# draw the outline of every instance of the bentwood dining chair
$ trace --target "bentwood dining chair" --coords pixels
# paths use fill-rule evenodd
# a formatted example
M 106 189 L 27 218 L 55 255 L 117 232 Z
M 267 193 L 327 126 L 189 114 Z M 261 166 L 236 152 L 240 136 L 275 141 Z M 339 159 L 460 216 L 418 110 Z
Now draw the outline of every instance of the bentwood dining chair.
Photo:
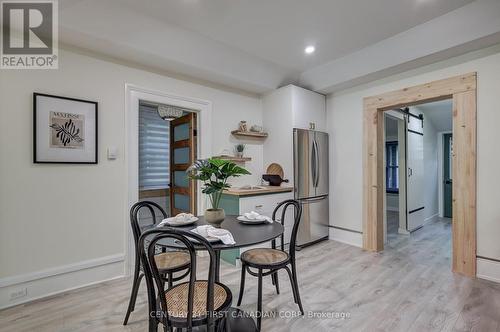
M 232 294 L 229 288 L 220 282 L 215 282 L 216 254 L 209 242 L 201 236 L 187 231 L 167 227 L 160 229 L 152 229 L 145 232 L 140 237 L 139 244 L 148 292 L 149 316 L 149 332 L 157 331 L 158 325 L 162 323 L 164 331 L 184 329 L 191 332 L 193 327 L 206 326 L 206 331 L 213 332 L 217 328 L 223 328 L 228 310 L 232 302 Z M 190 266 L 189 281 L 183 282 L 173 286 L 165 291 L 163 287 L 165 280 L 155 258 L 155 246 L 161 241 L 172 240 L 185 247 L 190 257 Z M 197 280 L 197 258 L 195 246 L 200 246 L 208 252 L 209 259 L 208 278 L 204 280 Z M 149 244 L 145 243 L 149 237 Z
M 289 276 L 293 293 L 294 301 L 299 307 L 301 314 L 304 315 L 298 287 L 295 254 L 295 249 L 297 234 L 302 212 L 301 204 L 295 200 L 286 200 L 278 204 L 272 215 L 273 222 L 279 222 L 276 218 L 277 213 L 281 208 L 281 223 L 284 224 L 286 214 L 294 212 L 294 224 L 292 229 L 288 252 L 285 251 L 284 242 L 284 233 L 280 238 L 280 249 L 276 249 L 276 240 L 272 241 L 271 248 L 258 248 L 248 250 L 242 253 L 240 257 L 242 265 L 240 287 L 240 291 L 237 305 L 240 306 L 242 301 L 245 284 L 245 276 L 246 272 L 258 278 L 257 324 L 257 328 L 260 332 L 261 325 L 262 309 L 262 277 L 270 275 L 277 292 L 279 295 L 278 271 L 282 269 L 286 270 Z M 250 270 L 255 268 L 257 272 Z M 293 206 L 293 210 L 288 208 Z
M 140 225 L 139 218 L 139 213 L 144 207 L 150 213 L 152 220 L 152 225 L 156 225 L 156 211 L 159 211 L 163 218 L 167 217 L 166 212 L 157 203 L 149 201 L 141 201 L 134 204 L 130 210 L 130 217 L 135 249 L 135 262 L 133 284 L 126 315 L 123 324 L 126 325 L 131 314 L 134 310 L 137 296 L 141 281 L 144 276 L 143 268 L 140 257 L 140 251 L 138 247 L 138 243 L 141 233 L 141 228 L 148 225 Z M 158 247 L 156 249 L 155 260 L 160 271 L 165 277 L 166 282 L 169 288 L 173 286 L 173 282 L 183 279 L 189 273 L 190 263 L 190 258 L 189 253 L 182 251 L 167 251 Z M 174 276 L 174 273 L 179 273 L 183 271 L 182 275 Z

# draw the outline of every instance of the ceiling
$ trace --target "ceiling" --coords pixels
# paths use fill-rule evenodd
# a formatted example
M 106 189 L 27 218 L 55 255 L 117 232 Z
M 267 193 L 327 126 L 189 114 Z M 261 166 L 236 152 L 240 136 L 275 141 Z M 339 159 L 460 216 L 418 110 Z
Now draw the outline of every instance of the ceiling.
M 422 111 L 423 111 L 425 116 L 424 121 L 430 121 L 434 126 L 438 132 L 448 131 L 452 131 L 452 109 L 453 107 L 451 98 L 446 100 L 423 104 L 415 107 Z
M 382 73 L 384 68 L 389 68 L 393 74 L 397 66 L 418 59 L 433 60 L 432 56 L 448 50 L 460 51 L 458 46 L 498 33 L 494 40 L 488 40 L 488 46 L 500 41 L 500 1 L 494 0 L 252 0 L 60 0 L 59 25 L 61 45 L 79 48 L 158 72 L 173 73 L 250 92 L 263 93 L 286 84 L 292 83 L 327 93 L 346 82 L 360 83 L 359 78 L 377 79 L 372 73 Z M 314 54 L 304 55 L 304 47 L 312 44 L 317 48 Z M 381 50 L 360 56 L 363 51 L 378 44 Z M 412 46 L 404 46 L 400 39 L 391 43 L 381 44 L 399 37 Z M 484 43 L 475 42 L 474 48 L 484 47 Z M 397 52 L 401 55 L 398 64 L 395 56 Z M 464 17 L 469 24 L 463 25 Z
M 296 0 L 154 0 L 139 1 L 132 0 L 120 0 L 120 5 L 154 18 L 182 27 L 264 59 L 293 69 L 303 71 L 350 53 L 387 38 L 465 5 L 473 0 Z M 308 45 L 315 45 L 317 50 L 314 55 L 304 56 L 304 48 Z

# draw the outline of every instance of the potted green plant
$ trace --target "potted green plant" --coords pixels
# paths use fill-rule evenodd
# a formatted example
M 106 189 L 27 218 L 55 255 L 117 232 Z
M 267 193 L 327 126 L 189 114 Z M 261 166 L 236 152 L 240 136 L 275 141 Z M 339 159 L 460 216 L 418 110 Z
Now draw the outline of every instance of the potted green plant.
M 237 144 L 235 147 L 236 153 L 236 157 L 241 158 L 243 157 L 244 149 L 245 149 L 245 145 L 243 144 Z
M 202 182 L 202 193 L 207 194 L 209 198 L 212 207 L 205 210 L 205 220 L 210 223 L 215 224 L 219 224 L 224 220 L 225 216 L 224 210 L 220 208 L 219 204 L 224 190 L 230 188 L 230 184 L 226 181 L 232 177 L 238 177 L 242 175 L 252 174 L 244 168 L 237 165 L 230 161 L 213 158 L 210 159 L 198 160 L 187 170 L 189 179 L 197 180 Z

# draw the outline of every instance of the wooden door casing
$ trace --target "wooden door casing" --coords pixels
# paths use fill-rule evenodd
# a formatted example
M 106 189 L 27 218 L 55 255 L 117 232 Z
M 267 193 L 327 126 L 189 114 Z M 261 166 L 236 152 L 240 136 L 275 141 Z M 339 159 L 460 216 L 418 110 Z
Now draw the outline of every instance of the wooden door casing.
M 398 90 L 371 97 L 364 98 L 363 127 L 364 131 L 363 146 L 363 249 L 371 251 L 382 251 L 384 247 L 383 213 L 385 200 L 384 143 L 384 121 L 383 112 L 389 110 L 397 108 L 416 105 L 439 100 L 453 99 L 453 127 L 454 147 L 452 161 L 454 188 L 453 192 L 452 243 L 452 271 L 471 277 L 476 277 L 476 158 L 476 118 L 477 72 L 463 75 L 449 78 Z

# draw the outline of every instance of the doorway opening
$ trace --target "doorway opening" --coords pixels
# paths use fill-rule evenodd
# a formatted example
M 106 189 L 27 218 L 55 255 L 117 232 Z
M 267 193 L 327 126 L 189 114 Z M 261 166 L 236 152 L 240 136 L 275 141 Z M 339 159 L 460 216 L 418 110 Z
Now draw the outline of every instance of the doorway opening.
M 175 106 L 189 111 L 196 114 L 197 134 L 196 158 L 201 159 L 209 158 L 212 154 L 212 103 L 209 101 L 187 96 L 178 95 L 137 86 L 130 84 L 125 84 L 126 96 L 126 126 L 127 138 L 125 152 L 127 163 L 127 195 L 124 213 L 125 232 L 124 236 L 126 245 L 126 271 L 127 275 L 132 275 L 134 266 L 134 249 L 133 238 L 130 229 L 130 221 L 128 218 L 130 207 L 139 200 L 139 105 L 141 101 L 147 101 L 152 103 Z M 200 184 L 197 184 L 195 189 L 197 194 L 195 208 L 199 211 L 204 211 L 206 204 L 206 200 L 202 199 Z M 199 139 L 203 136 L 203 140 Z
M 197 115 L 194 110 L 142 100 L 139 100 L 139 120 L 138 124 L 139 144 L 138 149 L 139 171 L 139 200 L 149 200 L 158 204 L 171 216 L 182 212 L 196 214 L 197 205 L 196 184 L 187 178 L 186 169 L 197 159 Z
M 373 251 L 379 251 L 384 249 L 384 222 L 386 198 L 385 169 L 384 161 L 385 149 L 384 112 L 395 109 L 450 99 L 452 100 L 453 110 L 452 130 L 453 135 L 452 172 L 453 181 L 452 214 L 452 271 L 471 277 L 476 277 L 476 163 L 477 159 L 476 134 L 476 123 L 477 73 L 471 73 L 449 78 L 390 92 L 364 99 L 363 130 L 364 134 L 363 143 L 363 249 Z
M 405 245 L 409 240 L 422 242 L 426 248 L 433 247 L 438 255 L 448 256 L 451 248 L 452 186 L 452 161 L 451 157 L 452 127 L 452 99 L 441 100 L 441 101 L 419 104 L 409 107 L 404 107 L 384 112 L 385 120 L 385 185 L 386 189 L 385 240 L 386 245 L 397 248 Z

